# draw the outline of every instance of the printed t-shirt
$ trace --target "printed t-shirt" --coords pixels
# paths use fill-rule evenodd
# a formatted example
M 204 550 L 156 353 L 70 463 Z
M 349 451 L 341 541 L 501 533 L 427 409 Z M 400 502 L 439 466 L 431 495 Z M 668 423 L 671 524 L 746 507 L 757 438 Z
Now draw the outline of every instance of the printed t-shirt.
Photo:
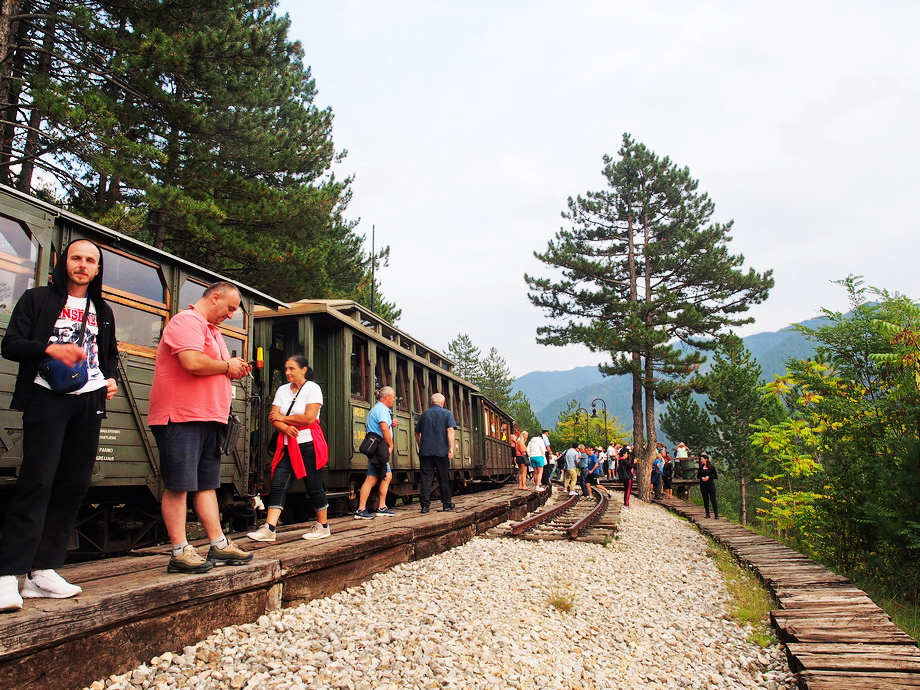
M 163 332 L 157 349 L 155 369 L 149 404 L 148 421 L 149 425 L 164 425 L 171 421 L 175 423 L 203 421 L 227 422 L 232 398 L 232 386 L 229 376 L 220 374 L 202 376 L 193 374 L 184 369 L 179 362 L 178 353 L 192 350 L 200 352 L 213 359 L 228 360 L 229 352 L 225 342 L 217 326 L 208 322 L 198 310 L 190 306 L 186 311 L 176 314 L 169 322 Z
M 90 301 L 90 310 L 86 323 L 82 346 L 86 353 L 88 380 L 80 389 L 69 393 L 75 395 L 86 393 L 106 387 L 107 383 L 99 366 L 98 343 L 98 322 L 94 304 Z M 76 297 L 68 295 L 67 300 L 54 325 L 48 344 L 77 344 L 87 301 L 86 297 Z M 40 374 L 36 374 L 35 383 L 49 390 L 52 388 Z
M 323 403 L 323 395 L 319 385 L 312 381 L 306 381 L 295 400 L 295 391 L 291 390 L 291 384 L 286 384 L 280 387 L 276 393 L 272 405 L 277 406 L 282 414 L 289 415 L 300 415 L 305 414 L 307 405 L 311 403 L 318 403 L 321 407 Z M 297 445 L 313 441 L 312 431 L 308 429 L 299 429 L 297 440 Z M 285 435 L 281 436 L 287 446 L 289 437 Z M 319 413 L 317 413 L 317 421 L 319 418 Z M 291 408 L 292 399 L 294 403 Z M 290 407 L 291 411 L 287 412 Z

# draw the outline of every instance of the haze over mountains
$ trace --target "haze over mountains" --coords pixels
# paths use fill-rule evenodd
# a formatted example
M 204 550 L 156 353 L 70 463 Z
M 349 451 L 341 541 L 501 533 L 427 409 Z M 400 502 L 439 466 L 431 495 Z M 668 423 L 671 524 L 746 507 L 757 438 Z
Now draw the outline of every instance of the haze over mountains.
M 554 428 L 560 414 L 574 398 L 590 414 L 592 403 L 595 399 L 598 414 L 602 416 L 605 403 L 608 417 L 619 417 L 620 427 L 629 430 L 632 423 L 630 405 L 631 385 L 630 376 L 603 377 L 596 366 L 584 366 L 565 371 L 535 371 L 520 377 L 513 383 L 513 390 L 524 392 L 539 420 L 548 428 Z M 764 381 L 770 380 L 785 371 L 785 361 L 791 358 L 802 359 L 810 357 L 814 352 L 813 343 L 791 327 L 780 331 L 759 333 L 743 338 L 744 344 L 762 367 Z M 805 326 L 815 328 L 826 323 L 825 319 L 817 318 L 801 322 Z M 656 404 L 658 415 L 665 410 L 666 404 Z M 598 363 L 604 357 L 598 353 Z M 703 367 L 704 371 L 710 366 L 708 362 Z

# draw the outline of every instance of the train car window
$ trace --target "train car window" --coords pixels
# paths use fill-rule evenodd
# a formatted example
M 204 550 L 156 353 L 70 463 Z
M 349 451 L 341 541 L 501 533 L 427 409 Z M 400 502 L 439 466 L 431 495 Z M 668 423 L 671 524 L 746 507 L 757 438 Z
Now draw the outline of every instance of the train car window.
M 104 288 L 113 294 L 118 294 L 162 307 L 166 307 L 165 292 L 165 284 L 158 266 L 129 257 L 108 248 L 102 247 Z
M 463 399 L 460 390 L 459 384 L 454 384 L 454 392 L 453 399 L 454 407 L 451 408 L 455 417 L 455 421 L 461 426 L 465 426 L 463 414 L 463 406 L 462 401 Z
M 168 314 L 165 281 L 158 265 L 125 254 L 109 247 L 100 247 L 103 260 L 103 294 L 114 311 L 116 326 L 116 336 L 121 350 L 145 356 L 153 356 Z
M 408 411 L 410 401 L 409 394 L 408 369 L 408 361 L 402 358 L 397 358 L 397 371 L 396 386 L 397 398 L 396 405 L 397 409 Z
M 445 396 L 445 401 L 444 405 L 446 409 L 453 410 L 454 408 L 452 403 L 451 388 L 450 383 L 445 381 L 443 384 L 443 390 L 439 391 Z
M 219 326 L 224 337 L 231 356 L 237 356 L 247 358 L 248 354 L 246 344 L 248 339 L 246 329 L 247 316 L 245 304 L 241 304 L 232 318 L 225 321 Z M 186 279 L 180 289 L 177 309 L 181 311 L 202 297 L 207 285 L 197 280 Z
M 389 351 L 379 347 L 377 349 L 377 356 L 375 370 L 375 389 L 379 391 L 382 388 L 386 386 L 392 386 L 392 379 L 391 375 Z
M 201 297 L 207 285 L 201 282 L 187 278 L 180 289 L 178 310 L 185 309 L 188 305 L 193 304 Z M 247 315 L 245 305 L 241 305 L 240 309 L 235 312 L 233 317 L 223 322 L 222 326 L 230 327 L 242 331 L 246 329 L 246 319 Z
M 15 304 L 25 291 L 34 286 L 36 267 L 38 256 L 38 243 L 22 225 L 9 219 L 0 217 L 0 314 L 10 314 Z
M 426 400 L 425 389 L 424 374 L 423 369 L 419 366 L 414 366 L 413 395 L 414 393 L 414 412 L 421 414 L 425 409 Z
M 366 401 L 369 399 L 367 381 L 368 383 L 368 346 L 367 341 L 356 337 L 352 338 L 351 364 L 350 368 L 351 372 L 351 396 L 356 399 Z
M 121 349 L 142 354 L 152 354 L 158 345 L 161 332 L 165 325 L 165 312 L 150 312 L 120 301 L 118 297 L 106 294 L 106 299 L 113 311 L 116 325 L 116 337 Z M 142 348 L 137 352 L 134 347 Z

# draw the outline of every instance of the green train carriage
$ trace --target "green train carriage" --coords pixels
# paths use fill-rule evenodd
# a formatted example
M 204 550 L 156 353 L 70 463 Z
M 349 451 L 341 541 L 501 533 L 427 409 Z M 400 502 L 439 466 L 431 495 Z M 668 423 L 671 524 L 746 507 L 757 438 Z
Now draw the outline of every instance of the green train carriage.
M 120 378 L 118 394 L 109 403 L 91 486 L 71 545 L 76 553 L 115 553 L 163 539 L 158 500 L 163 490 L 156 447 L 145 420 L 159 335 L 170 317 L 198 299 L 207 285 L 226 278 L 61 209 L 0 185 L 0 337 L 5 332 L 13 307 L 25 290 L 48 282 L 58 252 L 73 239 L 90 239 L 102 248 L 104 264 L 103 294 L 115 312 Z M 0 358 L 0 512 L 4 512 L 14 486 L 21 461 L 22 413 L 9 409 L 18 364 Z M 241 438 L 234 454 L 223 459 L 219 497 L 226 522 L 233 515 L 246 515 L 254 481 L 247 439 Z M 254 350 L 251 335 L 253 307 L 258 303 L 280 307 L 283 303 L 240 284 L 242 304 L 235 317 L 220 326 L 232 354 L 252 359 Z M 235 382 L 233 409 L 250 425 L 255 424 L 261 411 L 253 411 L 252 379 Z
M 476 481 L 505 482 L 515 471 L 508 438 L 513 419 L 478 393 L 477 387 L 452 372 L 453 362 L 356 303 L 348 300 L 303 300 L 280 310 L 256 308 L 254 340 L 264 346 L 264 369 L 257 372 L 257 385 L 265 401 L 266 415 L 277 388 L 285 382 L 283 367 L 287 357 L 303 353 L 314 370 L 315 379 L 325 395 L 320 417 L 330 449 L 326 483 L 334 514 L 350 511 L 357 507 L 357 494 L 364 480 L 368 459 L 356 450 L 365 434 L 366 414 L 375 402 L 375 392 L 384 386 L 393 386 L 398 397 L 393 409 L 395 428 L 395 449 L 391 464 L 393 474 L 389 499 L 409 503 L 420 491 L 419 463 L 414 434 L 415 420 L 430 405 L 430 396 L 437 391 L 445 396 L 445 407 L 453 412 L 459 427 L 455 434 L 455 451 L 450 470 L 455 492 Z M 308 518 L 302 497 L 303 487 L 298 481 L 293 488 L 293 519 L 299 521 Z M 268 493 L 270 463 L 264 437 L 258 442 L 263 446 L 262 493 Z

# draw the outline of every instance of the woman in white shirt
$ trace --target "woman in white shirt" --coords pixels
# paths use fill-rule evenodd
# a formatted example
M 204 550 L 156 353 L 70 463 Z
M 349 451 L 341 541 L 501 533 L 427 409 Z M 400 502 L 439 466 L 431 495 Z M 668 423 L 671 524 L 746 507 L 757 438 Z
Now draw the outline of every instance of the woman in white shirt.
M 266 523 L 256 531 L 248 533 L 248 537 L 257 541 L 275 541 L 277 524 L 284 507 L 287 493 L 296 478 L 303 478 L 310 503 L 316 513 L 317 521 L 311 530 L 301 536 L 305 539 L 317 539 L 328 537 L 330 533 L 327 520 L 328 503 L 323 486 L 321 471 L 328 458 L 328 450 L 318 422 L 323 396 L 321 389 L 313 380 L 312 370 L 304 356 L 294 355 L 285 362 L 285 373 L 288 383 L 278 389 L 272 404 L 269 420 L 278 433 L 277 446 L 268 450 L 274 453 L 271 488 L 268 501 Z

